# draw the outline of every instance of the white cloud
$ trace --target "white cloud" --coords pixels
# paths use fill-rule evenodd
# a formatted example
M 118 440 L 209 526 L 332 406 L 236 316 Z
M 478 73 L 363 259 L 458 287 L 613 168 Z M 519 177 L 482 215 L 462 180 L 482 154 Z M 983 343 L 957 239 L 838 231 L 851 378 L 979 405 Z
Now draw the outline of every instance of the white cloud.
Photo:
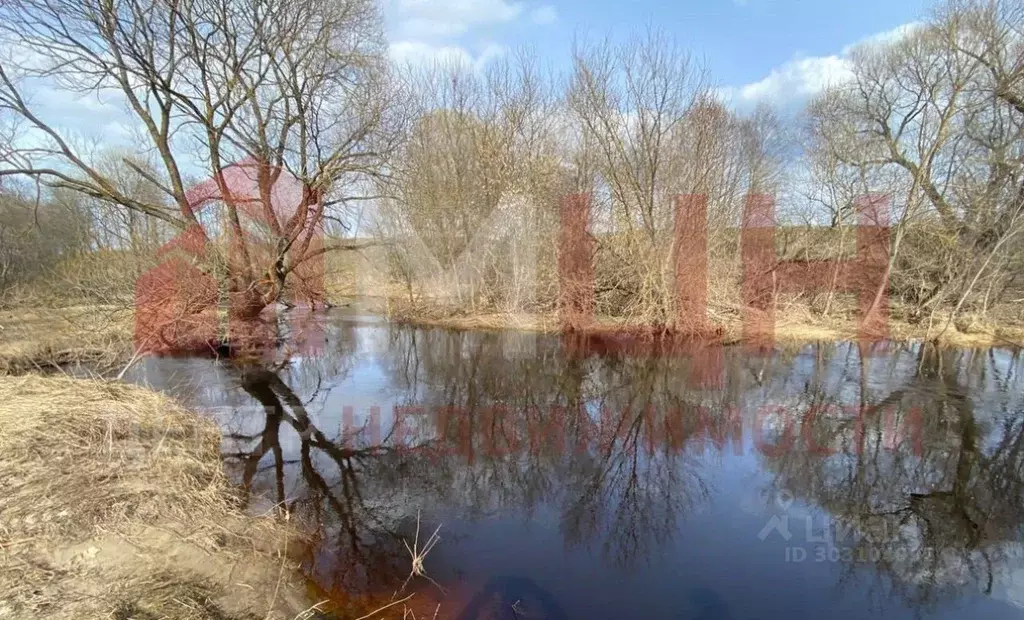
M 393 61 L 400 64 L 458 63 L 471 62 L 472 56 L 465 48 L 458 46 L 436 46 L 420 41 L 401 41 L 390 44 L 389 53 Z
M 480 69 L 492 60 L 498 58 L 506 52 L 506 48 L 501 45 L 492 43 L 485 46 L 476 56 L 474 61 L 477 69 Z
M 844 47 L 839 54 L 820 56 L 795 58 L 774 69 L 765 77 L 757 81 L 738 87 L 728 87 L 720 91 L 723 98 L 742 108 L 749 108 L 761 102 L 771 103 L 784 110 L 799 106 L 818 93 L 831 86 L 853 78 L 851 55 L 855 50 L 894 42 L 909 35 L 922 25 L 917 22 L 912 22 L 865 38 Z
M 832 56 L 800 58 L 790 61 L 771 71 L 769 75 L 762 79 L 739 88 L 737 93 L 740 100 L 744 102 L 753 103 L 764 101 L 778 102 L 789 99 L 805 99 L 823 90 L 829 86 L 852 78 L 851 64 L 846 57 Z
M 551 5 L 545 5 L 533 10 L 530 15 L 531 19 L 535 24 L 542 25 L 546 25 L 551 24 L 557 21 L 558 17 L 557 9 Z
M 503 0 L 398 0 L 395 6 L 399 35 L 407 38 L 430 37 L 448 37 L 462 34 L 475 26 L 513 21 L 522 14 L 524 7 L 522 3 Z
M 924 23 L 915 21 L 897 27 L 892 29 L 871 35 L 843 48 L 842 53 L 843 56 L 848 56 L 855 50 L 859 48 L 883 45 L 893 43 L 902 39 L 913 33 L 923 27 Z
M 437 38 L 453 37 L 463 33 L 466 29 L 466 25 L 458 22 L 443 21 L 421 18 L 412 18 L 403 21 L 400 27 L 401 34 L 412 37 Z
M 128 146 L 135 142 L 129 134 L 129 129 L 134 118 L 127 111 L 122 99 L 112 92 L 80 94 L 60 87 L 48 79 L 33 79 L 22 84 L 23 95 L 29 100 L 30 107 L 45 122 L 49 123 L 61 133 L 75 140 L 98 140 L 105 146 Z
M 525 2 L 517 0 L 389 0 L 388 8 L 391 44 L 388 52 L 393 61 L 400 64 L 461 64 L 479 71 L 493 59 L 505 53 L 505 46 L 490 41 L 493 33 L 487 28 L 529 19 L 537 25 L 554 23 L 558 18 L 556 7 L 545 4 L 532 4 L 532 10 Z
M 464 47 L 456 45 L 434 45 L 420 41 L 399 41 L 390 45 L 389 54 L 393 61 L 399 64 L 426 65 L 435 64 L 455 64 L 468 66 L 476 70 L 480 70 L 491 60 L 505 53 L 505 48 L 496 44 L 490 44 L 485 46 L 478 52 L 474 54 Z

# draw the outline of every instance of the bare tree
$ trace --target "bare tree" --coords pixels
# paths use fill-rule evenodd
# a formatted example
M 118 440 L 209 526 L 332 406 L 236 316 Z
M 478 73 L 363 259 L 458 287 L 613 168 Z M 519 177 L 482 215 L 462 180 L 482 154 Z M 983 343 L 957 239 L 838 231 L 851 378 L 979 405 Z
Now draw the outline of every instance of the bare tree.
M 88 250 L 87 223 L 80 213 L 64 210 L 49 204 L 41 205 L 31 196 L 20 195 L 11 188 L 0 193 L 0 304 L 9 301 L 19 286 L 29 285 L 46 276 L 61 262 Z
M 551 81 L 546 81 L 534 56 L 523 50 L 512 57 L 496 61 L 483 72 L 457 62 L 408 68 L 406 78 L 412 123 L 405 142 L 392 162 L 387 190 L 390 200 L 379 208 L 377 223 L 379 232 L 403 240 L 389 249 L 392 273 L 404 283 L 411 302 L 428 300 L 436 304 L 475 312 L 524 309 L 534 304 L 538 250 L 551 253 L 552 216 L 560 175 L 555 157 L 557 112 Z
M 574 165 L 586 170 L 594 203 L 594 231 L 597 241 L 598 312 L 655 323 L 685 331 L 698 326 L 677 324 L 685 320 L 677 310 L 676 256 L 694 249 L 679 247 L 674 229 L 678 195 L 699 194 L 707 200 L 708 248 L 713 260 L 712 293 L 716 301 L 728 303 L 719 293 L 733 294 L 738 290 L 735 270 L 728 265 L 736 259 L 736 236 L 728 233 L 738 225 L 743 195 L 748 192 L 775 192 L 780 180 L 776 142 L 779 125 L 766 107 L 745 118 L 728 109 L 711 90 L 706 71 L 672 40 L 654 30 L 618 46 L 608 42 L 578 45 L 574 53 L 574 69 L 566 97 L 579 148 Z
M 1019 234 L 1024 228 L 1024 160 L 1022 156 L 1024 108 L 1016 106 L 1020 76 L 1019 32 L 1021 13 L 1014 3 L 953 2 L 927 24 L 892 44 L 862 48 L 854 54 L 853 81 L 833 87 L 812 105 L 811 118 L 820 162 L 831 162 L 834 183 L 842 176 L 893 196 L 896 223 L 891 264 L 896 292 L 920 311 L 944 307 L 956 314 L 977 289 L 986 288 L 984 307 L 992 290 L 1005 287 L 1008 266 L 1020 243 Z M 833 203 L 832 209 L 846 208 L 842 203 Z
M 281 296 L 287 278 L 304 262 L 331 249 L 314 243 L 316 233 L 352 201 L 369 197 L 364 180 L 379 174 L 393 140 L 387 131 L 389 94 L 378 10 L 370 0 L 303 0 L 285 3 L 261 0 L 15 0 L 0 7 L 0 37 L 11 52 L 0 64 L 0 112 L 13 114 L 26 127 L 27 136 L 3 155 L 0 176 L 25 175 L 53 188 L 69 189 L 133 213 L 156 219 L 210 241 L 220 232 L 230 240 L 227 286 L 233 297 L 232 309 L 242 316 L 253 316 Z M 156 165 L 152 169 L 127 156 L 120 162 L 157 192 L 133 192 L 71 135 L 43 116 L 31 99 L 32 90 L 41 84 L 122 103 L 143 137 Z M 224 230 L 212 230 L 199 211 L 210 200 L 223 204 Z M 265 228 L 268 250 L 255 251 L 246 220 Z M 296 179 L 301 191 L 287 200 L 279 199 L 281 184 Z M 189 176 L 210 180 L 200 191 L 190 190 Z

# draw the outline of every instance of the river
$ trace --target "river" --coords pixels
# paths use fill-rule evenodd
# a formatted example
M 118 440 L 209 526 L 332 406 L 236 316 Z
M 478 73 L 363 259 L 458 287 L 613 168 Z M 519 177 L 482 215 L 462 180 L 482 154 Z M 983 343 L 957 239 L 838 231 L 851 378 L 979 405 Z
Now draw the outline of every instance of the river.
M 168 392 L 218 422 L 224 432 L 224 463 L 255 513 L 283 505 L 316 541 L 302 564 L 317 594 L 342 605 L 344 600 L 394 600 L 412 594 L 416 617 L 577 619 L 1004 618 L 1024 618 L 1024 355 L 1012 349 L 938 349 L 918 344 L 823 343 L 765 351 L 739 346 L 683 352 L 579 350 L 555 336 L 413 328 L 371 317 L 331 314 L 319 323 L 317 336 L 259 363 L 193 358 L 147 358 L 134 365 L 126 379 Z M 426 553 L 420 573 L 411 575 L 410 549 L 420 556 L 435 531 L 439 539 Z

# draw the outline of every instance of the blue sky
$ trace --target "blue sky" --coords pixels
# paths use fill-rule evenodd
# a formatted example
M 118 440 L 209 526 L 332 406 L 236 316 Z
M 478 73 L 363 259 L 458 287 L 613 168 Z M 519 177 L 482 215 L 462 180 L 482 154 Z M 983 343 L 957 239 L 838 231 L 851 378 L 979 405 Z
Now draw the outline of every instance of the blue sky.
M 635 2 L 607 0 L 387 0 L 385 11 L 394 58 L 416 61 L 456 55 L 480 65 L 516 46 L 530 45 L 556 67 L 565 66 L 574 36 L 617 37 L 653 25 L 665 31 L 707 63 L 718 86 L 732 89 L 743 98 L 767 98 L 783 106 L 802 99 L 843 73 L 844 51 L 854 44 L 876 36 L 887 37 L 905 25 L 927 17 L 933 3 L 918 0 L 836 0 L 820 2 L 793 0 L 642 0 Z
M 659 27 L 708 64 L 712 78 L 737 108 L 748 108 L 758 101 L 765 101 L 792 112 L 827 85 L 849 76 L 847 52 L 852 45 L 874 38 L 892 39 L 910 23 L 927 17 L 932 3 L 922 0 L 834 0 L 830 2 L 807 2 L 799 0 L 641 0 L 637 2 L 606 0 L 382 0 L 392 57 L 401 62 L 421 62 L 454 57 L 481 67 L 519 46 L 530 46 L 554 69 L 567 69 L 573 38 L 623 37 L 651 26 Z M 30 94 L 45 118 L 68 130 L 111 144 L 131 145 L 135 142 L 123 107 L 90 94 L 83 96 L 57 88 L 51 83 L 37 83 Z

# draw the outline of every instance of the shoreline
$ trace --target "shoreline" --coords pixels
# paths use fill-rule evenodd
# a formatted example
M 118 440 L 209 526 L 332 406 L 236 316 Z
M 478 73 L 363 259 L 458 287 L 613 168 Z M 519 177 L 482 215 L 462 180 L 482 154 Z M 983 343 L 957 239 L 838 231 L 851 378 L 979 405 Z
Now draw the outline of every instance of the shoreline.
M 102 370 L 116 370 L 132 359 L 132 313 L 130 308 L 97 306 L 77 306 L 65 308 L 11 308 L 0 311 L 0 376 L 44 372 L 80 363 Z M 554 314 L 535 314 L 479 313 L 454 315 L 428 311 L 395 310 L 385 299 L 368 296 L 351 296 L 343 299 L 326 312 L 356 312 L 381 316 L 394 324 L 474 331 L 506 331 L 553 334 L 562 333 L 562 325 Z M 890 320 L 888 337 L 879 339 L 895 342 L 930 342 L 938 346 L 971 348 L 994 347 L 1024 348 L 1024 324 L 1016 322 L 986 322 L 974 324 L 967 334 L 956 327 L 956 322 L 936 321 L 929 327 Z M 848 320 L 807 318 L 807 312 L 793 314 L 803 319 L 784 318 L 776 325 L 774 342 L 786 346 L 826 342 L 857 341 L 857 324 Z M 728 345 L 743 344 L 742 327 L 738 320 L 720 322 L 720 333 L 689 338 Z M 647 329 L 615 319 L 604 319 L 581 333 L 609 336 Z
M 32 618 L 125 617 L 185 617 L 196 620 L 238 620 L 251 617 L 285 620 L 300 618 L 320 594 L 298 567 L 309 547 L 296 527 L 277 518 L 248 515 L 240 506 L 221 460 L 222 433 L 216 424 L 159 393 L 115 381 L 45 376 L 32 372 L 18 376 L 3 376 L 3 351 L 0 347 L 0 447 L 6 458 L 0 465 L 0 479 L 11 482 L 8 495 L 0 500 L 6 527 L 0 531 L 0 547 L 13 561 L 0 570 L 0 587 L 11 593 L 0 605 L 0 616 Z M 397 324 L 479 331 L 562 332 L 554 315 L 485 314 L 442 317 L 380 315 Z M 995 331 L 963 334 L 953 325 L 938 339 L 907 323 L 893 322 L 891 342 L 929 341 L 948 347 L 1020 347 L 1024 327 L 987 325 Z M 777 342 L 784 345 L 856 340 L 856 324 L 835 321 L 829 324 L 793 321 L 777 327 Z M 721 344 L 740 344 L 734 324 L 722 331 Z M 606 334 L 630 326 L 606 320 L 595 331 Z M 328 601 L 338 610 L 350 608 L 349 601 Z M 101 308 L 77 308 L 88 316 L 99 312 Z
M 962 332 L 951 322 L 946 329 L 933 327 L 928 329 L 901 321 L 891 321 L 888 335 L 877 340 L 903 343 L 928 342 L 944 347 L 959 348 L 1024 348 L 1024 326 L 988 324 L 983 328 L 967 333 Z M 549 315 L 517 315 L 494 313 L 458 316 L 432 316 L 397 313 L 387 316 L 393 323 L 417 327 L 432 327 L 470 331 L 512 331 L 551 334 L 563 333 L 563 329 L 556 317 Z M 846 321 L 823 321 L 783 322 L 776 326 L 774 342 L 784 345 L 800 345 L 824 342 L 853 342 L 859 339 L 857 324 Z M 720 336 L 696 335 L 689 338 L 713 343 L 717 339 L 722 346 L 743 345 L 742 328 L 738 323 L 732 322 L 723 326 Z M 635 327 L 612 320 L 598 321 L 592 328 L 578 331 L 582 334 L 610 335 L 621 329 L 628 334 Z M 683 333 L 680 338 L 688 337 Z

